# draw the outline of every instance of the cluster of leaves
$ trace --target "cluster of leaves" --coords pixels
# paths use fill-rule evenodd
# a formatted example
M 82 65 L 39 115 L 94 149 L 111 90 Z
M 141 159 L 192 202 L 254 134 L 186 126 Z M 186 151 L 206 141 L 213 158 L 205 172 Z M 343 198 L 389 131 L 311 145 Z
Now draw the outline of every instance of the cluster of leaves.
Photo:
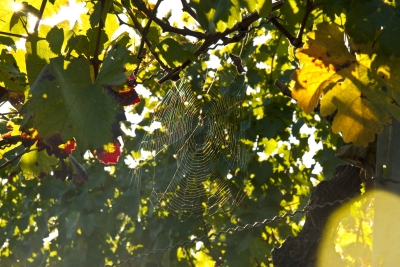
M 0 169 L 2 184 L 0 191 L 0 264 L 7 266 L 96 266 L 121 260 L 198 236 L 260 220 L 303 206 L 312 184 L 310 178 L 320 180 L 331 175 L 335 165 L 334 150 L 343 143 L 340 136 L 332 133 L 328 122 L 310 114 L 317 107 L 323 117 L 337 111 L 332 128 L 335 133 L 341 132 L 345 141 L 365 145 L 390 121 L 390 114 L 398 119 L 397 58 L 400 53 L 391 40 L 398 37 L 397 7 L 391 1 L 363 1 L 327 0 L 314 5 L 311 1 L 289 0 L 284 2 L 231 0 L 227 1 L 199 0 L 181 1 L 183 11 L 179 26 L 169 22 L 170 13 L 163 18 L 156 15 L 162 1 L 153 2 L 140 0 L 88 1 L 83 2 L 86 9 L 75 24 L 65 21 L 51 26 L 34 22 L 30 16 L 34 15 L 41 20 L 53 16 L 69 3 L 65 0 L 21 2 L 21 10 L 13 11 L 13 0 L 6 0 L 0 12 L 0 101 L 12 104 L 12 110 L 1 114 Z M 194 84 L 204 83 L 203 73 L 210 53 L 220 59 L 222 69 L 235 65 L 249 87 L 243 106 L 241 129 L 245 134 L 247 178 L 241 181 L 242 189 L 234 179 L 229 181 L 231 188 L 244 191 L 247 195 L 234 209 L 221 213 L 206 215 L 186 223 L 162 210 L 153 210 L 150 197 L 155 190 L 165 189 L 174 173 L 172 165 L 177 162 L 170 150 L 163 151 L 155 162 L 143 164 L 144 172 L 155 172 L 151 177 L 144 175 L 136 188 L 131 185 L 129 162 L 140 158 L 139 143 L 147 131 L 150 115 L 160 97 L 164 96 L 175 80 L 185 76 Z M 142 259 L 137 265 L 180 266 L 207 264 L 238 266 L 271 265 L 269 254 L 272 248 L 300 229 L 301 217 L 294 217 L 289 221 L 223 236 L 214 241 L 205 241 L 200 248 L 186 247 Z M 303 155 L 309 151 L 309 137 L 301 129 L 304 124 L 317 128 L 314 137 L 324 147 L 314 157 L 324 171 L 315 175 L 303 162 Z M 292 96 L 297 102 L 283 95 L 274 84 L 276 78 L 293 89 Z M 139 83 L 151 91 L 151 97 L 135 94 Z M 124 120 L 134 114 L 142 119 L 136 126 Z M 103 162 L 117 164 L 106 169 L 95 157 Z M 50 241 L 42 242 L 51 232 L 56 236 Z M 26 40 L 24 50 L 18 45 L 21 40 Z M 123 26 L 130 30 L 118 31 Z M 297 62 L 300 68 L 293 72 Z

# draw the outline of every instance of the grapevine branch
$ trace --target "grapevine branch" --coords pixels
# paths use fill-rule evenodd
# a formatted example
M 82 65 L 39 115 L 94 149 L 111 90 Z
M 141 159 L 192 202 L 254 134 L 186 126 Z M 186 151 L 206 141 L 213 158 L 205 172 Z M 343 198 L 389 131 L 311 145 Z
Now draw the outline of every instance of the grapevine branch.
M 279 22 L 275 16 L 271 15 L 270 14 L 269 19 L 274 25 L 289 41 L 291 45 L 297 48 L 301 48 L 303 46 L 302 37 L 309 16 L 312 11 L 316 5 L 314 5 L 312 0 L 307 0 L 305 12 L 297 36 L 295 37 L 281 24 Z
M 212 34 L 208 35 L 205 39 L 202 45 L 196 50 L 194 54 L 196 57 L 208 51 L 210 47 L 216 43 L 221 40 L 225 46 L 230 43 L 237 42 L 243 39 L 248 31 L 249 26 L 260 18 L 260 15 L 256 12 L 255 12 L 244 18 L 241 22 L 236 23 L 235 26 L 230 29 L 226 29 L 223 33 L 219 32 Z M 175 68 L 170 71 L 163 77 L 157 83 L 161 84 L 168 80 L 174 80 L 179 78 L 180 71 L 187 67 L 191 63 L 191 59 L 187 59 L 182 65 Z M 280 9 L 284 2 L 283 0 L 273 3 L 272 12 Z M 231 38 L 227 37 L 230 33 L 231 34 L 235 32 L 239 33 Z

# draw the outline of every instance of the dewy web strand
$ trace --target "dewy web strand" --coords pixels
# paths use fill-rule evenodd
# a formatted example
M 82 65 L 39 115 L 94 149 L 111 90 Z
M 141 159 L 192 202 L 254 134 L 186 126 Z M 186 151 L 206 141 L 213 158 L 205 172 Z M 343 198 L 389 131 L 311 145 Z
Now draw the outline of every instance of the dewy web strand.
M 175 170 L 170 177 L 166 177 L 170 182 L 166 188 L 159 189 L 157 183 L 158 179 L 154 179 L 157 174 L 157 167 L 145 169 L 144 165 L 135 171 L 135 179 L 141 179 L 153 177 L 153 196 L 156 202 L 154 206 L 164 208 L 170 212 L 190 217 L 206 213 L 211 214 L 235 204 L 242 195 L 233 195 L 230 189 L 230 179 L 243 174 L 245 168 L 244 147 L 241 141 L 243 134 L 241 127 L 242 105 L 244 99 L 246 88 L 243 77 L 238 75 L 233 71 L 225 71 L 221 72 L 209 72 L 205 74 L 204 83 L 197 86 L 190 83 L 190 77 L 185 78 L 172 86 L 154 112 L 152 122 L 161 124 L 160 128 L 147 133 L 139 149 L 151 152 L 153 156 L 148 161 L 158 165 L 158 157 L 164 157 L 167 150 L 174 159 L 168 164 Z

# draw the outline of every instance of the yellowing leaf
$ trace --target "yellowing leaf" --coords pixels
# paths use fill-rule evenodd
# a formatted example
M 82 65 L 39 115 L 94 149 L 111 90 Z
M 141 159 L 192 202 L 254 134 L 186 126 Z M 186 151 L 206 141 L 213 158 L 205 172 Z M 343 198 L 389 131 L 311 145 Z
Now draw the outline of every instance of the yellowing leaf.
M 356 145 L 365 145 L 374 140 L 376 134 L 383 130 L 383 124 L 391 122 L 390 112 L 397 117 L 399 109 L 393 100 L 393 92 L 389 95 L 382 89 L 382 85 L 388 85 L 381 75 L 386 72 L 386 76 L 390 76 L 390 67 L 384 65 L 371 67 L 376 57 L 371 50 L 363 53 L 356 47 L 352 47 L 356 55 L 351 54 L 345 44 L 343 30 L 333 23 L 324 22 L 318 25 L 316 30 L 308 34 L 308 40 L 303 48 L 296 50 L 296 56 L 301 62 L 300 69 L 294 72 L 290 77 L 296 82 L 292 92 L 293 97 L 307 114 L 312 112 L 320 102 L 321 115 L 326 116 L 338 110 L 331 129 L 336 133 L 342 132 L 344 142 L 352 142 Z
M 28 153 L 27 153 L 22 156 L 19 164 L 25 178 L 29 179 L 31 178 L 43 176 L 49 174 L 52 170 L 51 166 L 57 164 L 58 160 L 54 155 L 50 156 L 47 154 L 46 150 L 38 151 L 39 150 L 34 150 Z
M 344 43 L 342 30 L 334 24 L 323 23 L 318 25 L 318 30 L 312 32 L 307 35 L 309 39 L 302 49 L 297 49 L 296 56 L 302 63 L 301 69 L 297 70 L 292 74 L 291 78 L 296 81 L 295 87 L 293 89 L 293 97 L 297 100 L 299 104 L 307 114 L 313 111 L 318 104 L 322 92 L 328 85 L 337 81 L 341 78 L 340 71 L 345 63 L 347 67 L 355 63 L 355 59 L 348 51 Z
M 380 98 L 379 94 L 374 94 L 373 91 L 367 92 L 370 94 L 364 95 L 359 89 L 363 85 L 357 84 L 357 80 L 353 81 L 346 78 L 344 82 L 339 82 L 321 99 L 321 115 L 326 116 L 338 109 L 338 111 L 332 124 L 332 129 L 335 133 L 342 132 L 343 138 L 345 142 L 353 142 L 357 145 L 366 145 L 375 139 L 375 134 L 383 131 L 383 123 L 390 123 L 390 117 L 387 109 L 368 100 L 369 98 L 373 97 Z M 381 99 L 382 103 L 386 100 L 385 99 Z

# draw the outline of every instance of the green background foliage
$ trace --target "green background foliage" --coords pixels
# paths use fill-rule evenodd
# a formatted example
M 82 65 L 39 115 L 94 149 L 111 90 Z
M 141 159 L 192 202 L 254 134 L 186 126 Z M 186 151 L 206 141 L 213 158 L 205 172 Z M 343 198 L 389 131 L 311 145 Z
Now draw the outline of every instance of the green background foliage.
M 314 25 L 324 22 L 334 23 L 352 43 L 369 46 L 366 55 L 382 54 L 394 61 L 389 66 L 396 66 L 399 47 L 392 44 L 399 35 L 396 17 L 399 11 L 392 1 L 320 1 L 307 17 L 307 1 L 289 0 L 278 6 L 270 1 L 225 1 L 197 0 L 188 2 L 189 9 L 178 19 L 180 24 L 167 22 L 171 15 L 167 13 L 164 18 L 149 15 L 158 5 L 137 0 L 84 1 L 85 10 L 74 24 L 65 21 L 55 25 L 35 25 L 28 18 L 31 13 L 44 19 L 55 15 L 69 1 L 61 0 L 48 1 L 41 11 L 42 1 L 24 1 L 22 9 L 14 12 L 11 0 L 6 0 L 0 12 L 0 84 L 2 104 L 9 102 L 13 108 L 1 114 L 0 127 L 2 136 L 0 155 L 0 266 L 103 266 L 181 242 L 229 228 L 256 222 L 304 207 L 314 182 L 330 178 L 338 161 L 334 156 L 336 149 L 344 144 L 340 135 L 332 132 L 329 122 L 315 113 L 303 112 L 294 100 L 284 95 L 274 84 L 276 78 L 288 87 L 294 86 L 290 76 L 295 68 L 302 67 L 287 37 L 296 35 L 301 27 L 304 31 L 300 41 L 305 42 Z M 229 70 L 237 72 L 228 54 L 238 55 L 246 71 L 241 78 L 248 87 L 243 101 L 238 130 L 242 131 L 245 163 L 240 172 L 244 175 L 225 180 L 233 193 L 243 192 L 240 200 L 229 208 L 215 213 L 203 213 L 191 219 L 155 206 L 157 193 L 165 191 L 175 173 L 177 161 L 171 148 L 162 150 L 154 161 L 141 162 L 141 176 L 136 176 L 131 160 L 141 158 L 140 143 L 149 132 L 148 128 L 154 108 L 175 84 L 172 80 L 185 80 L 190 88 L 211 84 L 212 78 L 203 74 L 213 72 L 216 76 Z M 139 259 L 134 266 L 271 266 L 270 250 L 281 244 L 288 235 L 297 235 L 305 219 L 297 215 L 269 225 L 225 235 Z M 74 138 L 78 146 L 72 154 L 87 172 L 88 181 L 80 184 L 70 176 L 64 181 L 53 176 L 56 171 L 72 168 L 69 160 L 39 149 L 39 141 L 27 144 L 18 136 L 33 127 L 48 145 L 52 136 L 60 136 L 63 143 Z M 133 72 L 137 83 L 150 91 L 149 95 L 140 95 L 141 102 L 132 107 L 122 107 L 107 91 L 108 86 L 122 89 Z M 93 156 L 94 150 L 114 141 L 117 135 L 123 140 L 122 154 L 117 164 L 106 167 Z M 310 149 L 310 136 L 304 132 L 304 125 L 316 129 L 312 137 L 322 146 L 313 158 L 322 168 L 306 167 L 304 156 Z M 397 96 L 397 77 L 387 80 L 389 98 Z M 221 66 L 207 66 L 206 60 L 216 57 Z M 286 34 L 270 22 L 271 17 L 287 30 Z M 176 71 L 169 81 L 159 84 L 163 76 Z M 121 118 L 124 109 L 126 118 L 141 117 L 135 123 Z M 250 17 L 255 18 L 246 28 L 239 27 Z M 195 200 L 205 205 L 212 196 L 206 194 L 206 199 Z M 3 135 L 10 132 L 16 141 L 11 142 Z M 216 169 L 225 169 L 224 162 L 216 162 Z M 18 44 L 19 40 L 27 40 L 23 49 Z M 385 75 L 391 74 L 391 68 L 385 68 Z M 123 26 L 132 30 L 117 31 Z

